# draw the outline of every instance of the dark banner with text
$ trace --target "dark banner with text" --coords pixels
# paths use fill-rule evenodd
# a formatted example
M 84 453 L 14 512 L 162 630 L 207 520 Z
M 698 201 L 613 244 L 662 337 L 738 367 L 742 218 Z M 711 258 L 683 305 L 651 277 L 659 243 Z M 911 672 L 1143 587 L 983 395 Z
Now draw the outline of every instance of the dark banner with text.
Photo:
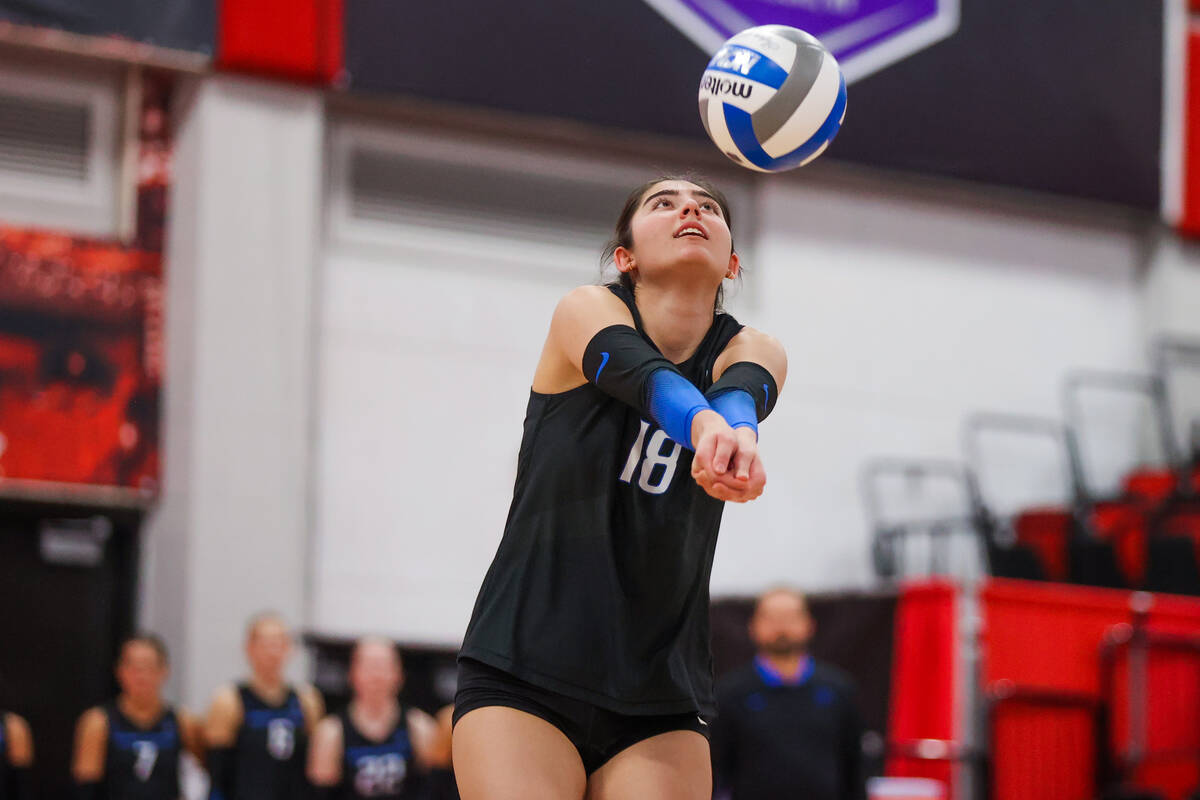
M 825 158 L 1087 198 L 1154 210 L 1158 208 L 1163 57 L 1163 9 L 1161 0 L 1040 0 L 1036 4 L 969 0 L 949 9 L 937 1 L 823 0 L 803 4 L 744 0 L 587 0 L 403 3 L 386 0 L 345 0 L 345 58 L 350 88 L 374 92 L 393 92 L 644 132 L 705 139 L 697 107 L 697 88 L 711 52 L 726 32 L 746 23 L 791 22 L 817 28 L 842 59 L 851 82 L 845 122 Z M 834 12 L 841 13 L 853 24 L 834 24 Z
M 0 0 L 0 20 L 18 24 L 64 30 L 73 33 L 97 36 L 111 36 L 163 47 L 203 53 L 212 53 L 216 16 L 216 0 L 73 0 Z

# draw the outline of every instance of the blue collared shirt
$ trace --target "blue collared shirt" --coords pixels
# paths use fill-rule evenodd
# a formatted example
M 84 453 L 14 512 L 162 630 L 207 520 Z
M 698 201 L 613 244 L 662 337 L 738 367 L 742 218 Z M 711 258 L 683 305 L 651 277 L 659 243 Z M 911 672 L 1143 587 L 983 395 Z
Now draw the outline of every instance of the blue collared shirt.
M 755 658 L 754 665 L 757 673 L 767 687 L 800 686 L 807 682 L 811 677 L 815 666 L 812 657 L 804 656 L 799 663 L 796 672 L 791 675 L 785 675 L 775 670 L 767 660 L 760 655 Z

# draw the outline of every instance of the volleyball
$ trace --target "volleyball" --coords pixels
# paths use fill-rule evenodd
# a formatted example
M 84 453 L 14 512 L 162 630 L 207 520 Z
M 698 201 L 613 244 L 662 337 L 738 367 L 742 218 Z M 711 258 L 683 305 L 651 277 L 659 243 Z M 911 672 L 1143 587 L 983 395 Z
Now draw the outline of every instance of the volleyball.
M 708 135 L 722 152 L 741 166 L 760 172 L 779 172 L 808 164 L 823 152 L 836 135 L 844 118 L 847 100 L 845 79 L 835 58 L 816 38 L 798 29 L 782 25 L 767 25 L 747 29 L 730 38 L 711 59 L 700 82 L 699 111 Z

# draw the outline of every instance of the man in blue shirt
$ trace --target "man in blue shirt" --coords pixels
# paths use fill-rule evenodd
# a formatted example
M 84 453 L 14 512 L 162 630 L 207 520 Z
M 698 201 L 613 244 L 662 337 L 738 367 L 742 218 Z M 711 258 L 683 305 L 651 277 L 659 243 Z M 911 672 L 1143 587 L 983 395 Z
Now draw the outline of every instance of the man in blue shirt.
M 716 796 L 742 800 L 866 800 L 861 743 L 863 728 L 849 677 L 834 668 L 814 662 L 807 652 L 815 628 L 803 593 L 780 587 L 759 597 L 748 629 L 758 652 L 754 662 L 724 678 L 717 687 L 718 717 L 711 733 Z

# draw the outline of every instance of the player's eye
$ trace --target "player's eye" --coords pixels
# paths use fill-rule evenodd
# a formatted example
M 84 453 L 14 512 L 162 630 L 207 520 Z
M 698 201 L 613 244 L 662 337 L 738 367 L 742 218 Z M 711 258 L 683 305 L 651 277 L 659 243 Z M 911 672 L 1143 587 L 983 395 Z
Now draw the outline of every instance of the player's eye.
M 717 212 L 717 208 L 715 204 L 711 202 L 706 202 L 702 204 L 701 208 L 708 211 L 715 213 Z
M 671 205 L 669 198 L 661 197 L 657 199 L 654 205 L 655 208 Z

